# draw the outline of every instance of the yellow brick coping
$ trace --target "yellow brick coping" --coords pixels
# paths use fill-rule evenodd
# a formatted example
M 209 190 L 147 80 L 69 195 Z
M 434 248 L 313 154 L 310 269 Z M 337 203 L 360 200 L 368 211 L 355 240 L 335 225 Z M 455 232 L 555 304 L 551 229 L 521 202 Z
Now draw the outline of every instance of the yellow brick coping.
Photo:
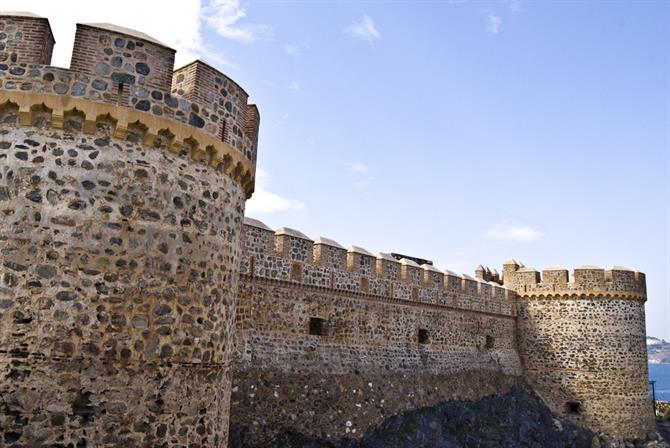
M 12 103 L 18 106 L 19 118 L 19 126 L 29 126 L 33 125 L 33 115 L 37 112 L 47 111 L 51 113 L 51 127 L 55 129 L 63 129 L 65 119 L 69 114 L 83 116 L 84 122 L 82 132 L 86 134 L 95 134 L 97 120 L 110 120 L 115 123 L 114 138 L 125 140 L 129 127 L 138 127 L 145 130 L 142 142 L 145 146 L 153 147 L 158 137 L 165 137 L 169 139 L 168 151 L 175 154 L 190 146 L 190 158 L 196 162 L 207 160 L 208 165 L 217 169 L 223 164 L 222 171 L 236 182 L 244 189 L 247 199 L 252 195 L 255 185 L 255 166 L 239 151 L 227 143 L 219 140 L 199 129 L 185 123 L 122 106 L 98 102 L 89 99 L 25 91 L 9 91 L 0 89 L 0 106 Z

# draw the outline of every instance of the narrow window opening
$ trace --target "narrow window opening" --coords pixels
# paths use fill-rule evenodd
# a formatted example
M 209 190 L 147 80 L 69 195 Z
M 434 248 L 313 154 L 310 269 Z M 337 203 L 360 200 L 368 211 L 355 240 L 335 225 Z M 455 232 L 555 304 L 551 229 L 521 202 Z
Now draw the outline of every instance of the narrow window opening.
M 220 133 L 220 137 L 221 141 L 225 141 L 226 139 L 226 121 L 224 120 L 223 119 Z
M 301 281 L 302 279 L 302 263 L 298 262 L 294 262 L 292 265 L 291 272 L 291 280 L 296 281 Z
M 579 402 L 568 402 L 566 403 L 567 411 L 569 414 L 578 415 L 581 413 L 581 407 Z
M 122 83 L 118 83 L 117 98 L 117 104 L 121 104 L 124 90 L 124 84 Z
M 361 286 L 360 284 L 361 290 L 362 292 L 367 293 L 369 289 L 369 279 L 366 277 L 361 277 Z
M 419 329 L 418 332 L 418 340 L 419 344 L 427 344 L 429 341 L 429 334 L 427 329 Z
M 490 349 L 494 348 L 494 345 L 495 341 L 493 336 L 487 335 L 486 338 L 485 347 L 486 349 Z
M 310 318 L 309 325 L 309 334 L 312 335 L 322 336 L 326 336 L 326 323 L 325 319 L 313 317 L 314 318 Z

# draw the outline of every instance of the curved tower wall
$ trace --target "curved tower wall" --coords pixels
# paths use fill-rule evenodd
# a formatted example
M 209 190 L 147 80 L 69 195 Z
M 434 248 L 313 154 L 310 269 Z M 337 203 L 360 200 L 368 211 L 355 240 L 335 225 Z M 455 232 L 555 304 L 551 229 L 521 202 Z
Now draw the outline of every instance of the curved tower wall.
M 656 428 L 649 394 L 644 304 L 646 300 L 645 274 L 620 268 L 605 271 L 596 267 L 577 268 L 574 272 L 573 281 L 569 281 L 568 271 L 563 269 L 550 269 L 540 273 L 509 262 L 505 267 L 505 284 L 518 291 L 518 326 L 519 352 L 525 374 L 533 387 L 556 414 L 598 431 L 625 438 L 644 438 Z
M 226 446 L 230 395 L 230 358 L 238 280 L 240 235 L 245 201 L 253 190 L 254 162 L 210 131 L 215 122 L 207 108 L 151 86 L 150 80 L 135 77 L 124 103 L 119 101 L 112 71 L 101 70 L 97 73 L 18 63 L 0 70 L 0 392 L 0 446 Z M 100 33 L 91 42 L 133 42 L 135 48 L 148 48 L 153 42 L 107 29 L 91 27 L 86 31 Z M 97 57 L 109 53 L 76 45 L 74 53 L 91 51 Z M 5 26 L 14 19 L 2 17 Z

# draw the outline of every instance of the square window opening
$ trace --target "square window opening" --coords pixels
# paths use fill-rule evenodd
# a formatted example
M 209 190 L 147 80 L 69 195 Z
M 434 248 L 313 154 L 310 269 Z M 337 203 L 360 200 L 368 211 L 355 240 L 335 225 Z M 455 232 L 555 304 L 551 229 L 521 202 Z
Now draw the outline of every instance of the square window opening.
M 567 412 L 570 414 L 575 415 L 579 415 L 581 412 L 581 406 L 579 402 L 567 402 L 566 404 Z
M 312 335 L 322 336 L 326 336 L 327 331 L 326 330 L 326 323 L 325 319 L 313 317 L 314 318 L 310 318 L 309 325 L 309 334 Z
M 427 329 L 419 329 L 418 332 L 418 340 L 419 344 L 425 344 L 429 343 L 429 334 Z
M 494 337 L 489 335 L 486 336 L 485 347 L 487 349 L 491 349 L 494 347 L 495 341 Z

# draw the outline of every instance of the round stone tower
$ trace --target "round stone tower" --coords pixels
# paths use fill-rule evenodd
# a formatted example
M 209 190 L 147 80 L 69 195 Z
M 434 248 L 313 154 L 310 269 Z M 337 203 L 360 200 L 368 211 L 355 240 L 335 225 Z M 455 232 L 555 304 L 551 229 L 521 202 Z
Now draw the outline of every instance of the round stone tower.
M 618 267 L 606 270 L 593 266 L 585 266 L 575 269 L 572 281 L 567 270 L 559 267 L 544 270 L 541 277 L 539 272 L 510 260 L 504 267 L 504 284 L 518 291 L 518 329 L 519 351 L 525 374 L 536 392 L 540 395 L 555 414 L 597 431 L 623 438 L 643 439 L 656 429 L 649 393 L 644 304 L 646 300 L 645 274 Z
M 48 66 L 53 39 L 46 19 L 26 14 L 0 15 L 0 246 L 0 446 L 124 447 L 157 446 L 221 447 L 227 444 L 230 385 L 230 357 L 239 268 L 239 240 L 246 199 L 253 193 L 258 122 L 257 108 L 247 104 L 247 94 L 231 80 L 200 61 L 189 64 L 173 87 L 174 50 L 144 34 L 107 24 L 78 25 L 70 70 Z M 206 70 L 208 77 L 203 83 L 200 73 Z

